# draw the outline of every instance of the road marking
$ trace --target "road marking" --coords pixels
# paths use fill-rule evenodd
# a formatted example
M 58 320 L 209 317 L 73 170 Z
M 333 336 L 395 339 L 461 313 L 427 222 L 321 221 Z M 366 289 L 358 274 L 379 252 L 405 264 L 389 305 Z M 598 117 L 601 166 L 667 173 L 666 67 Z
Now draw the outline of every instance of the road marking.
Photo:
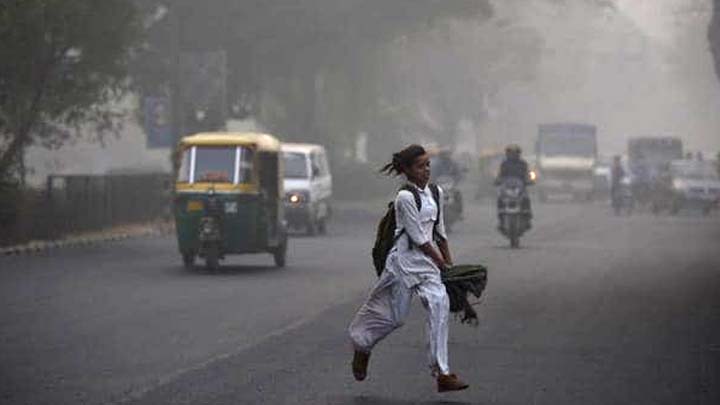
M 152 391 L 161 387 L 169 384 L 186 374 L 201 370 L 221 361 L 228 359 L 263 343 L 267 340 L 284 335 L 297 329 L 317 319 L 322 313 L 331 309 L 351 302 L 357 300 L 357 296 L 350 299 L 343 300 L 327 307 L 319 309 L 317 313 L 307 317 L 299 319 L 285 326 L 270 332 L 248 343 L 239 345 L 232 351 L 213 356 L 192 366 L 181 368 L 175 371 L 159 377 L 154 382 L 150 382 L 139 388 L 129 388 L 116 400 L 111 400 L 107 403 L 114 404 L 124 404 L 133 401 L 139 400 Z

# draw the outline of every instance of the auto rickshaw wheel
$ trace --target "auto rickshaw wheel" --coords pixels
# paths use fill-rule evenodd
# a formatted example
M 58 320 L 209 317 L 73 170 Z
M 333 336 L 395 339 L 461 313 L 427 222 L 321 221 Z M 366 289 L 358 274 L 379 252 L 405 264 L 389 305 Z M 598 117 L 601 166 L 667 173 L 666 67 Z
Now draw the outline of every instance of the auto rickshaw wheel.
M 313 218 L 309 218 L 307 222 L 306 227 L 306 232 L 308 236 L 315 236 L 318 232 L 318 224 Z
M 195 264 L 195 254 L 192 252 L 183 252 L 182 255 L 183 263 L 185 268 L 193 268 Z
M 327 233 L 327 222 L 326 218 L 324 218 L 319 220 L 318 219 L 317 228 L 318 232 L 322 235 L 326 235 Z

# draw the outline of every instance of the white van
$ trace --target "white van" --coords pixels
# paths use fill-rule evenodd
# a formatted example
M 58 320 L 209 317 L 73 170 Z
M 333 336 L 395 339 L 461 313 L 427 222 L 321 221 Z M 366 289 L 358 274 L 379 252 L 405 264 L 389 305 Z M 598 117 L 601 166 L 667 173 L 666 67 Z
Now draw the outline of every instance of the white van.
M 310 235 L 326 233 L 327 225 L 331 213 L 332 180 L 324 146 L 313 144 L 306 144 L 284 143 L 281 147 L 284 159 L 285 216 L 291 228 L 302 229 Z

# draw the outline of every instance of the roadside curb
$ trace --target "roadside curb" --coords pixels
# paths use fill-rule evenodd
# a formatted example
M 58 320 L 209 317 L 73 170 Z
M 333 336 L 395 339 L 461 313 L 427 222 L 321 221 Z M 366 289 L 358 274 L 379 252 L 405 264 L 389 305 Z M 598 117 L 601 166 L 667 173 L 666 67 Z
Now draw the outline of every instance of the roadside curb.
M 175 228 L 172 221 L 138 225 L 134 225 L 90 233 L 85 235 L 68 236 L 62 239 L 52 240 L 36 240 L 23 244 L 4 247 L 0 247 L 0 257 L 38 254 L 57 249 L 88 246 L 142 237 L 155 236 L 163 236 L 174 234 Z M 345 201 L 337 202 L 334 207 L 334 216 L 348 220 L 367 220 L 374 219 L 384 211 L 387 201 L 382 200 L 374 201 L 357 201 L 349 202 Z
M 174 233 L 174 224 L 170 223 L 154 223 L 152 224 L 132 227 L 126 230 L 110 230 L 82 236 L 69 236 L 63 239 L 53 240 L 39 240 L 31 241 L 25 244 L 4 247 L 0 247 L 0 257 L 37 254 L 52 250 L 64 248 L 89 246 L 98 244 L 150 236 L 164 236 Z

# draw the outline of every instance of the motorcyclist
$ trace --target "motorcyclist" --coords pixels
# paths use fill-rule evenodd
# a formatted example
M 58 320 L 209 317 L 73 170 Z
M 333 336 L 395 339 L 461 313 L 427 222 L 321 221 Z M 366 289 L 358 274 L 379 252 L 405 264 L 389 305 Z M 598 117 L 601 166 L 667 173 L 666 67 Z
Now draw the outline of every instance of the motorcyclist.
M 516 178 L 521 180 L 525 186 L 533 183 L 527 162 L 521 158 L 522 151 L 519 145 L 512 144 L 507 146 L 505 150 L 506 158 L 501 164 L 499 172 L 494 185 L 500 185 L 505 178 Z M 532 215 L 531 202 L 526 192 L 522 202 L 523 211 L 527 213 L 528 227 L 531 226 Z M 498 198 L 498 207 L 501 201 Z
M 617 154 L 613 159 L 613 163 L 611 169 L 611 189 L 610 187 L 612 206 L 617 210 L 619 209 L 621 188 L 623 179 L 625 178 L 626 174 L 621 162 L 621 157 Z
M 621 157 L 617 154 L 613 159 L 613 164 L 611 168 L 611 195 L 614 199 L 621 185 L 622 180 L 626 175 L 625 171 L 621 163 Z

